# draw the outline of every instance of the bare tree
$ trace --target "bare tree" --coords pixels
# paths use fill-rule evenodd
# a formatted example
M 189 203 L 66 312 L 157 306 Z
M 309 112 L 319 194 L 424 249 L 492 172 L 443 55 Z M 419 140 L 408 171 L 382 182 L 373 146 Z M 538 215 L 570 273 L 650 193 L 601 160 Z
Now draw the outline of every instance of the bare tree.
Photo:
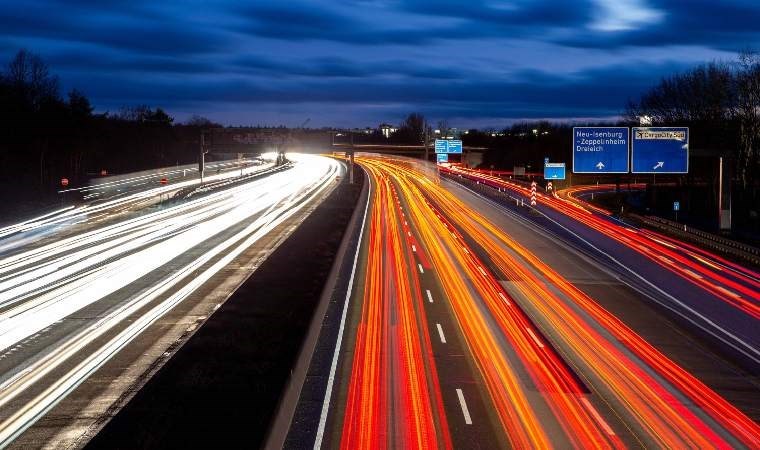
M 5 77 L 6 81 L 25 97 L 24 98 L 33 109 L 38 109 L 42 103 L 51 99 L 58 99 L 59 83 L 57 76 L 51 75 L 47 66 L 39 56 L 22 49 L 16 55 L 9 65 Z
M 651 89 L 642 96 L 639 102 L 629 102 L 626 111 L 626 116 L 630 121 L 637 122 L 640 116 L 648 115 L 654 123 L 663 124 L 707 122 L 718 122 L 729 118 L 735 101 L 733 75 L 730 66 L 720 63 L 711 63 L 698 66 L 686 72 L 661 79 L 659 84 Z
M 209 119 L 203 116 L 197 115 L 192 115 L 185 123 L 185 125 L 199 127 L 219 127 L 220 125 L 213 122 Z
M 396 134 L 405 138 L 415 144 L 422 144 L 424 141 L 427 124 L 423 115 L 419 113 L 410 113 L 402 124 L 400 125 L 399 130 Z
M 439 120 L 437 123 L 437 129 L 440 130 L 442 137 L 446 137 L 447 133 L 450 128 L 449 124 L 447 120 L 443 119 L 444 120 Z
M 739 68 L 736 78 L 736 87 L 737 99 L 735 112 L 740 126 L 740 132 L 737 167 L 744 188 L 751 184 L 760 169 L 760 54 L 753 52 L 747 51 L 740 54 L 739 61 Z

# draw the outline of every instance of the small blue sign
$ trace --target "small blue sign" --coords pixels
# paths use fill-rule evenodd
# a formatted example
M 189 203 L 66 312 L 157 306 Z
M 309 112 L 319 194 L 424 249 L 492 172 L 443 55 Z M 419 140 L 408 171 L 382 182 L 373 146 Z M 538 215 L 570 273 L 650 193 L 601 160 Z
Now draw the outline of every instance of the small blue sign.
M 544 178 L 547 180 L 564 180 L 566 177 L 566 170 L 565 163 L 554 163 L 546 162 L 544 166 Z
M 573 173 L 627 173 L 629 169 L 628 149 L 629 145 L 629 129 L 625 127 L 573 127 Z
M 688 173 L 688 127 L 634 127 L 632 131 L 631 159 L 633 173 Z
M 448 161 L 448 154 L 446 153 L 437 153 L 436 155 L 436 159 L 437 163 L 447 163 Z
M 679 211 L 680 209 L 680 202 L 678 201 L 674 201 L 673 204 L 673 210 L 675 211 Z
M 435 152 L 437 153 L 462 154 L 462 140 L 445 140 L 437 139 L 435 142 Z

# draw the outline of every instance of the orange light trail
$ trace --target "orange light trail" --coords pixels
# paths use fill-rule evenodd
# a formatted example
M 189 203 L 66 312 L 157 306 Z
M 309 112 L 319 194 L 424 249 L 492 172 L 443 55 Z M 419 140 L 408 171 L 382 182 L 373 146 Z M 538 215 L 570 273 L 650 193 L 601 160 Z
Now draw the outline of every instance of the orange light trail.
M 577 204 L 560 198 L 539 194 L 537 198 L 538 202 L 558 211 L 645 256 L 650 260 L 698 286 L 728 304 L 746 313 L 755 319 L 760 319 L 760 275 L 747 269 L 739 269 L 733 264 L 724 264 L 725 260 L 706 251 L 700 251 L 701 257 L 695 257 L 695 251 L 686 252 L 685 255 L 678 250 L 689 248 L 688 245 L 672 239 L 658 239 L 653 232 L 640 232 L 594 215 L 587 208 L 587 204 Z M 520 185 L 475 171 L 454 167 L 440 170 L 461 175 L 478 180 L 493 187 L 512 190 L 523 195 L 528 195 L 528 189 Z M 734 268 L 730 277 L 722 271 L 718 265 L 710 263 L 710 261 L 724 261 L 719 264 Z M 666 240 L 669 244 L 662 244 Z
M 716 424 L 749 447 L 758 447 L 760 430 L 756 424 L 710 389 L 655 349 L 643 339 L 501 230 L 450 193 L 405 164 L 389 159 L 364 158 L 359 161 L 378 179 L 392 179 L 409 204 L 409 216 L 418 228 L 421 240 L 440 279 L 467 344 L 475 359 L 502 425 L 512 445 L 516 447 L 550 447 L 551 443 L 533 405 L 526 395 L 512 364 L 506 357 L 484 315 L 473 299 L 473 294 L 482 300 L 523 367 L 540 389 L 543 399 L 564 431 L 568 442 L 575 447 L 623 447 L 622 442 L 592 404 L 563 359 L 551 345 L 554 340 L 579 363 L 597 393 L 607 399 L 613 409 L 623 410 L 630 419 L 624 423 L 648 443 L 669 447 L 726 448 L 731 446 L 713 429 Z M 520 282 L 514 284 L 529 308 L 539 315 L 535 325 L 464 241 L 467 235 L 481 247 L 502 273 Z M 707 423 L 687 406 L 682 396 L 695 404 L 710 416 L 714 423 Z M 509 253 L 516 253 L 530 268 Z M 542 333 L 541 324 L 548 334 Z
M 422 300 L 418 282 L 410 283 L 417 276 L 408 263 L 409 250 L 404 247 L 403 231 L 395 205 L 393 187 L 387 178 L 378 173 L 373 173 L 373 182 L 377 185 L 370 215 L 368 258 L 361 321 L 358 327 L 340 446 L 345 449 L 392 448 L 451 448 L 452 444 L 441 397 L 436 368 L 432 362 L 432 352 L 429 337 L 422 330 L 428 329 L 423 309 L 418 308 L 421 318 L 418 327 L 414 303 L 421 304 Z

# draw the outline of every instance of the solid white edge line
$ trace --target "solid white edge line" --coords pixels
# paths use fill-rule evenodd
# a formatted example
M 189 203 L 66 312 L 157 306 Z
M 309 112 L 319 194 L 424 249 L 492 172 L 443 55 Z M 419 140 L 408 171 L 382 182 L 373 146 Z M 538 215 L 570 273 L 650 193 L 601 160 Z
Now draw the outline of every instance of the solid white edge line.
M 368 188 L 368 195 L 358 241 L 352 269 L 341 318 L 337 340 L 331 364 L 330 373 L 328 377 L 328 382 L 320 416 L 320 419 L 314 445 L 315 450 L 320 449 L 323 441 L 327 417 L 329 409 L 338 361 L 342 342 L 350 299 L 353 290 L 353 286 L 358 259 L 361 248 L 372 191 L 372 187 L 371 180 L 367 176 Z
M 617 278 L 623 283 L 660 305 L 671 311 L 705 332 L 734 349 L 756 363 L 760 363 L 760 351 L 741 339 L 740 337 L 721 327 L 704 315 L 700 313 L 649 281 L 637 272 L 629 268 L 611 255 L 597 247 L 571 230 L 550 217 L 538 209 L 534 210 L 570 234 L 583 243 L 605 257 L 616 265 L 671 301 L 713 328 L 709 328 L 672 305 L 644 291 L 641 287 L 622 278 Z M 502 205 L 461 184 L 451 181 L 455 185 L 488 203 L 494 205 L 497 210 L 524 223 L 535 225 L 527 219 L 507 209 Z M 566 247 L 578 250 L 578 246 L 565 242 Z M 553 232 L 544 228 L 544 232 L 552 236 L 558 236 Z M 587 256 L 593 261 L 599 261 L 595 256 Z M 712 330 L 717 330 L 723 333 L 726 337 L 720 335 Z M 726 336 L 734 341 L 729 341 Z
M 459 387 L 456 390 L 457 395 L 464 418 L 465 424 L 470 425 L 473 423 L 462 391 Z
M 607 434 L 611 436 L 615 436 L 614 432 L 607 422 L 603 419 L 597 410 L 596 410 L 586 397 L 581 397 L 581 401 L 586 407 L 595 419 L 602 427 Z
M 444 333 L 442 327 L 439 323 L 436 323 L 436 327 L 438 332 L 441 343 L 446 344 L 446 341 Z

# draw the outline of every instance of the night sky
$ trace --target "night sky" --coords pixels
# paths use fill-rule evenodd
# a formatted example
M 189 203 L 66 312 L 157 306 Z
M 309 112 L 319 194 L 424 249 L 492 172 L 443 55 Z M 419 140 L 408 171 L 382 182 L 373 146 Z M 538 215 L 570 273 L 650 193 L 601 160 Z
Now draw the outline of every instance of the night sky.
M 519 119 L 564 119 L 614 118 L 631 99 L 664 76 L 702 62 L 734 59 L 738 50 L 760 47 L 760 1 L 661 0 L 531 1 L 382 1 L 171 1 L 167 0 L 39 1 L 22 0 L 0 2 L 0 57 L 4 65 L 20 47 L 41 55 L 60 78 L 64 90 L 76 87 L 90 97 L 97 111 L 118 111 L 121 106 L 143 104 L 163 107 L 180 122 L 195 113 L 226 124 L 297 125 L 311 117 L 310 126 L 375 126 L 381 122 L 399 123 L 408 112 L 420 111 L 433 121 L 444 119 L 458 127 L 502 127 Z

